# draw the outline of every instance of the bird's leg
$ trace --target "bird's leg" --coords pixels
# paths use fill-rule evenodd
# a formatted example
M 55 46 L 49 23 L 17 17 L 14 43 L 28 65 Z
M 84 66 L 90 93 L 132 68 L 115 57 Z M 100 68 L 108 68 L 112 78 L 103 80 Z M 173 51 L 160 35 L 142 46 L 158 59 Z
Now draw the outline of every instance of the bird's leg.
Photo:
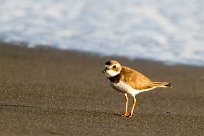
M 127 93 L 125 93 L 125 97 L 126 103 L 125 113 L 122 114 L 122 116 L 129 116 L 131 114 L 129 113 L 128 112 L 128 98 Z
M 132 117 L 136 103 L 136 98 L 137 97 L 133 96 L 133 103 L 130 115 L 127 117 Z

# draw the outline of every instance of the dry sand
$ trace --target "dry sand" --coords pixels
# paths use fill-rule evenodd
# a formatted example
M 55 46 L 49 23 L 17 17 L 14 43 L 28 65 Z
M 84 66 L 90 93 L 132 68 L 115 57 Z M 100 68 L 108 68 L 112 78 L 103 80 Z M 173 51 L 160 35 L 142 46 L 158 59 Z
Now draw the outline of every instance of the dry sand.
M 31 135 L 36 136 L 69 135 L 115 135 L 162 136 L 166 135 L 179 136 L 183 135 L 196 136 L 204 136 L 204 68 L 180 65 L 174 66 L 166 66 L 161 63 L 141 60 L 129 60 L 122 58 L 113 58 L 118 60 L 123 64 L 131 67 L 143 73 L 155 81 L 168 81 L 173 83 L 173 89 L 158 89 L 137 95 L 137 103 L 134 116 L 131 118 L 127 118 L 119 116 L 124 110 L 125 106 L 124 95 L 112 89 L 107 82 L 105 77 L 102 73 L 105 61 L 114 57 L 100 57 L 86 53 L 80 53 L 68 51 L 61 51 L 53 49 L 30 49 L 23 47 L 19 47 L 8 44 L 1 43 L 0 48 L 0 136 L 24 136 Z

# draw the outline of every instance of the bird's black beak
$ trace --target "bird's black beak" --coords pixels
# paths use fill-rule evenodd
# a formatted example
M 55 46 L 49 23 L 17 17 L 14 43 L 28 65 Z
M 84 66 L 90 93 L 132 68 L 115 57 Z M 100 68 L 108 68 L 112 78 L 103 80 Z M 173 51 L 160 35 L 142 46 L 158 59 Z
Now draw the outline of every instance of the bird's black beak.
M 107 68 L 105 68 L 102 72 L 102 73 L 106 73 Z

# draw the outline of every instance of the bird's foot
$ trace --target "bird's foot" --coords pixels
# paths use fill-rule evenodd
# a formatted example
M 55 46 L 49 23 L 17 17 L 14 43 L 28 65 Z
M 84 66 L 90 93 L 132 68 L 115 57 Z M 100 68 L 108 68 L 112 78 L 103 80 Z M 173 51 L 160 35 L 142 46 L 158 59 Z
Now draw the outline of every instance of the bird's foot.
M 126 112 L 121 115 L 121 116 L 128 117 L 132 117 L 131 113 Z

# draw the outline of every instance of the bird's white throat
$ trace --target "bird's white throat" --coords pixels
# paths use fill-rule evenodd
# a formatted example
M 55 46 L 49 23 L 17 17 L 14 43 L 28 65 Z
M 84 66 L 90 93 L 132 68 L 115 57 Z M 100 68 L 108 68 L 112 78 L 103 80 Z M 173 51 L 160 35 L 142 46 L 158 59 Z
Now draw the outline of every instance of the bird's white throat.
M 113 77 L 119 74 L 121 72 L 112 70 L 107 70 L 107 72 L 106 73 L 108 77 Z

